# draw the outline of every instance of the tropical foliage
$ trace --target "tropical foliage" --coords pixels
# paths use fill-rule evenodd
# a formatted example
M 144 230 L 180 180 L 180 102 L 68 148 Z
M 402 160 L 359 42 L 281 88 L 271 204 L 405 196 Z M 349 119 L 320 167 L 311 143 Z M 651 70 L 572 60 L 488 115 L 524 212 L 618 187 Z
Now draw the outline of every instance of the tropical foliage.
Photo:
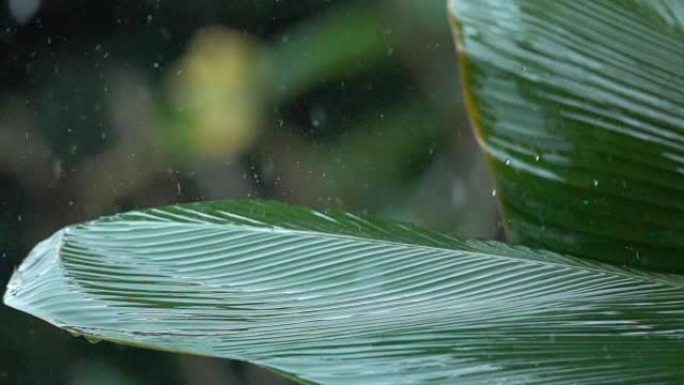
M 677 2 L 534 0 L 454 0 L 449 3 L 470 116 L 494 172 L 509 237 L 517 243 L 546 248 L 551 252 L 495 242 L 469 241 L 443 233 L 357 215 L 254 200 L 195 203 L 128 212 L 64 228 L 36 246 L 11 279 L 4 300 L 9 305 L 32 314 L 77 335 L 155 349 L 244 360 L 266 366 L 303 383 L 354 384 L 537 383 L 541 384 L 678 383 L 683 381 L 684 284 L 680 219 L 683 158 L 679 63 L 684 56 L 681 34 L 684 9 Z

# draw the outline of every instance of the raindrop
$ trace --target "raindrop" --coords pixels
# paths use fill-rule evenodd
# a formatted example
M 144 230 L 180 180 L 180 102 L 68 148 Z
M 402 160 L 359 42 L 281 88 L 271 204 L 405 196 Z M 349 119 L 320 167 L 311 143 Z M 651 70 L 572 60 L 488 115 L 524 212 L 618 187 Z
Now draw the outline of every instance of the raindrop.
M 182 195 L 182 188 L 180 183 L 178 181 L 176 184 L 177 190 L 177 194 L 178 196 Z
M 510 159 L 506 159 L 505 161 L 505 165 L 508 166 L 512 163 L 511 162 Z
M 53 175 L 55 179 L 60 179 L 63 174 L 63 165 L 61 160 L 58 159 L 53 161 Z
M 309 113 L 310 117 L 311 125 L 316 128 L 322 127 L 325 123 L 326 119 L 326 111 L 322 106 L 318 105 L 314 105 L 311 109 Z
M 493 189 L 491 193 L 491 196 L 494 197 L 495 197 L 497 193 L 496 189 Z
M 18 222 L 21 222 L 22 220 L 22 216 L 20 215 L 17 216 Z
M 593 186 L 596 187 L 599 185 L 599 181 L 597 180 L 593 180 Z
M 535 161 L 538 162 L 540 161 L 540 156 L 539 154 L 535 154 Z
M 154 62 L 153 65 L 154 68 L 159 68 L 159 64 L 158 62 Z

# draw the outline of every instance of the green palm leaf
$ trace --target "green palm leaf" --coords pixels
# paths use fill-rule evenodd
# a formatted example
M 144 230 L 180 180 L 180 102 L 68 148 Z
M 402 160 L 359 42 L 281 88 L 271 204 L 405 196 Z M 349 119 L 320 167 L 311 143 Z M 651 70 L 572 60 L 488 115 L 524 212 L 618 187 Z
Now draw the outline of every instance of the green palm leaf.
M 673 272 L 684 272 L 684 79 L 681 72 L 684 61 L 684 7 L 682 1 L 528 0 L 452 0 L 450 4 L 459 49 L 472 119 L 494 170 L 509 232 L 513 241 L 610 262 Z
M 460 241 L 449 236 L 403 225 L 338 213 L 315 211 L 271 202 L 235 201 L 181 205 L 122 214 L 65 228 L 37 246 L 11 278 L 4 302 L 74 333 L 105 340 L 163 350 L 238 359 L 269 367 L 307 382 L 330 384 L 523 384 L 676 383 L 684 381 L 684 278 L 643 273 L 494 242 Z

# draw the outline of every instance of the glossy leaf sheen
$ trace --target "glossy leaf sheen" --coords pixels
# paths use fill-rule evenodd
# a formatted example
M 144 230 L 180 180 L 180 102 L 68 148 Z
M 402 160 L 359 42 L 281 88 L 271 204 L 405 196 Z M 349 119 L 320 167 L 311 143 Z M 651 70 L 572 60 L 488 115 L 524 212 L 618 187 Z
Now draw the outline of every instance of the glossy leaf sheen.
M 459 47 L 471 117 L 495 172 L 501 201 L 513 241 L 605 261 L 671 272 L 684 272 L 684 78 L 681 73 L 684 60 L 684 8 L 681 1 L 529 0 L 451 0 L 450 4 L 457 43 Z
M 95 338 L 158 349 L 245 360 L 287 373 L 304 381 L 328 384 L 607 384 L 662 384 L 684 382 L 684 281 L 681 277 L 647 274 L 503 244 L 462 241 L 443 234 L 347 214 L 315 211 L 271 202 L 237 201 L 229 202 L 179 205 L 118 215 L 66 228 L 36 246 L 11 279 L 4 302 L 70 331 Z

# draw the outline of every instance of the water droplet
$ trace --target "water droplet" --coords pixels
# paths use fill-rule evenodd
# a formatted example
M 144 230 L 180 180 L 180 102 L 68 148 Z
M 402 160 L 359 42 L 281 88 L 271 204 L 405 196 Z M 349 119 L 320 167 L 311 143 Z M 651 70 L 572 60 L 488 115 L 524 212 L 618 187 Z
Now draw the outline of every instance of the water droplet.
M 539 154 L 535 154 L 535 161 L 538 162 L 540 161 L 540 156 Z
M 599 181 L 597 180 L 593 180 L 593 186 L 596 187 L 599 185 Z
M 62 177 L 63 173 L 63 165 L 61 160 L 57 159 L 53 161 L 53 176 L 55 179 L 59 179 Z
M 158 62 L 154 62 L 153 65 L 154 68 L 159 68 L 159 64 Z
M 309 112 L 311 125 L 315 128 L 319 128 L 325 125 L 326 119 L 326 112 L 323 106 L 316 104 L 311 108 Z
M 92 336 L 85 335 L 84 337 L 89 343 L 94 344 L 101 342 L 102 340 L 103 339 Z
M 510 159 L 506 159 L 505 161 L 505 165 L 508 166 L 509 166 L 511 162 Z
M 495 197 L 497 193 L 496 189 L 493 189 L 491 193 L 492 197 Z

